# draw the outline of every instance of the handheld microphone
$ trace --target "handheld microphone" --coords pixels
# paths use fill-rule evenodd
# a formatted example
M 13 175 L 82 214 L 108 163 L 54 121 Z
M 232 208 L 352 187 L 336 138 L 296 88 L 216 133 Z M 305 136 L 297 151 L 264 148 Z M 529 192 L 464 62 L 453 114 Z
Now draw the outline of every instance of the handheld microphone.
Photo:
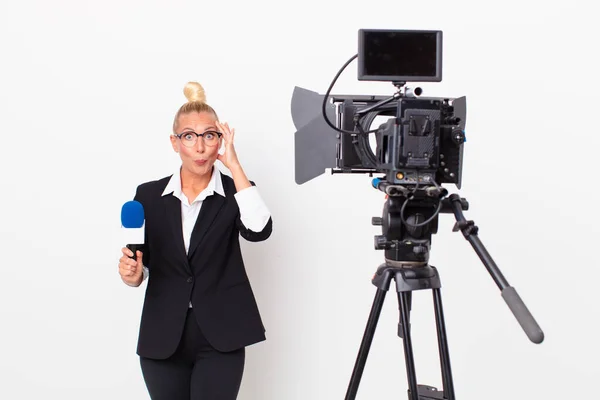
M 121 215 L 121 223 L 123 230 L 123 236 L 127 245 L 125 246 L 133 252 L 134 254 L 129 258 L 136 259 L 136 253 L 138 250 L 143 251 L 144 243 L 144 223 L 145 219 L 144 210 L 142 204 L 137 201 L 128 201 L 122 206 Z

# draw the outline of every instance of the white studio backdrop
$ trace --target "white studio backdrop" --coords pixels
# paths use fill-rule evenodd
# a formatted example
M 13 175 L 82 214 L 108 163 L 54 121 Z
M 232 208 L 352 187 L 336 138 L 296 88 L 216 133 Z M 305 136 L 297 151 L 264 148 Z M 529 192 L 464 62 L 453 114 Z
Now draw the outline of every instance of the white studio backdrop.
M 444 31 L 443 82 L 420 85 L 427 96 L 467 96 L 467 131 L 462 194 L 471 204 L 465 215 L 480 227 L 480 237 L 511 284 L 515 287 L 547 335 L 543 345 L 531 344 L 509 311 L 491 277 L 460 233 L 452 233 L 453 216 L 441 214 L 438 234 L 433 237 L 431 263 L 439 268 L 457 399 L 550 399 L 591 397 L 599 367 L 597 286 L 600 276 L 595 250 L 599 236 L 595 175 L 600 144 L 596 116 L 598 36 L 591 2 L 508 1 L 502 2 L 455 1 L 425 2 L 393 1 L 302 2 L 112 1 L 1 1 L 0 6 L 0 107 L 1 245 L 0 314 L 0 399 L 148 399 L 135 350 L 144 289 L 124 286 L 117 273 L 121 243 L 120 206 L 132 198 L 137 184 L 169 175 L 179 164 L 168 142 L 172 118 L 185 99 L 181 90 L 188 80 L 201 82 L 220 117 L 237 130 L 236 147 L 248 176 L 256 182 L 274 217 L 274 233 L 266 243 L 242 243 L 248 270 L 267 329 L 268 341 L 249 347 L 240 400 L 343 399 L 376 289 L 369 281 L 384 255 L 373 249 L 373 236 L 379 233 L 370 218 L 381 215 L 384 195 L 371 187 L 368 175 L 325 175 L 298 187 L 294 180 L 294 131 L 289 105 L 294 85 L 324 93 L 339 68 L 357 51 L 357 31 L 361 28 L 404 29 L 440 29 Z M 395 291 L 387 295 L 357 398 L 405 399 L 407 386 L 401 339 L 397 337 L 398 309 Z M 411 319 L 418 382 L 441 387 L 431 292 L 416 292 Z M 393 94 L 392 84 L 357 81 L 354 61 L 341 76 L 332 93 L 355 94 Z

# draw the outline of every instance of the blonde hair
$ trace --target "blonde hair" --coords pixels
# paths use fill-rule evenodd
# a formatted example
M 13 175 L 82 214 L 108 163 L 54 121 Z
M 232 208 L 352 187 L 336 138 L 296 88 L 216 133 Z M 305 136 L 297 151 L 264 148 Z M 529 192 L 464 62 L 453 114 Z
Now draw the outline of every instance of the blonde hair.
M 214 109 L 206 103 L 206 96 L 204 88 L 197 82 L 188 82 L 185 86 L 183 91 L 188 101 L 180 107 L 175 116 L 173 124 L 173 132 L 177 133 L 176 128 L 178 120 L 181 115 L 188 114 L 194 112 L 198 113 L 207 112 L 214 114 L 215 118 L 219 119 Z

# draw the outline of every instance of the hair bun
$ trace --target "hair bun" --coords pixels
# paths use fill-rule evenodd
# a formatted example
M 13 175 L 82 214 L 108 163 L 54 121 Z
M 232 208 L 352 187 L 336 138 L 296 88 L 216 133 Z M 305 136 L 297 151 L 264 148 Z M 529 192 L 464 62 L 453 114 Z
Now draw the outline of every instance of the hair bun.
M 198 82 L 188 82 L 184 88 L 184 94 L 189 102 L 201 102 L 206 103 L 206 97 L 204 89 Z

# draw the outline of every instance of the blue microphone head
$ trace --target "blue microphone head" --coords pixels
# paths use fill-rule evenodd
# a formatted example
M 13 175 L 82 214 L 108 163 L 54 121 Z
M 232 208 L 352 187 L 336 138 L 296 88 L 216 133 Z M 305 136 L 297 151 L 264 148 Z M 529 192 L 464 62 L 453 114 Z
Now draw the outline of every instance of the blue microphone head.
M 143 207 L 141 203 L 137 201 L 128 201 L 122 206 L 121 215 L 121 223 L 123 227 L 128 228 L 142 228 L 144 223 L 145 216 Z

